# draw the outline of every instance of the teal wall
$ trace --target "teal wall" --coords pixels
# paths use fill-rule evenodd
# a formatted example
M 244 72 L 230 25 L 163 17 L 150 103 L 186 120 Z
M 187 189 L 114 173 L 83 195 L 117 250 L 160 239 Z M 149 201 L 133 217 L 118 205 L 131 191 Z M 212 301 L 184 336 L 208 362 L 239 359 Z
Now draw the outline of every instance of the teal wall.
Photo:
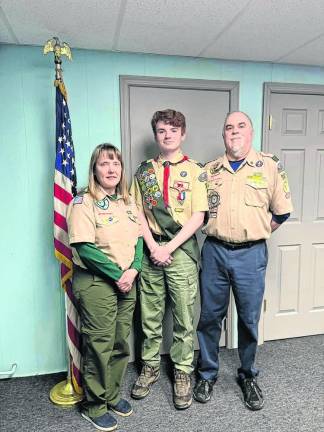
M 59 268 L 53 254 L 52 214 L 53 210 L 52 197 L 53 171 L 55 151 L 54 137 L 55 133 L 53 70 L 53 59 L 50 55 L 43 57 L 41 47 L 24 47 L 0 45 L 0 142 L 1 182 L 3 193 L 0 216 L 1 236 L 0 258 L 2 273 L 0 312 L 0 372 L 9 369 L 15 361 L 18 365 L 16 376 L 33 375 L 64 370 L 66 366 L 64 331 L 64 300 L 59 284 Z M 101 142 L 110 141 L 120 147 L 119 75 L 138 75 L 240 81 L 240 109 L 249 113 L 255 123 L 255 146 L 260 147 L 263 83 L 272 81 L 317 84 L 324 84 L 324 68 L 281 65 L 261 63 L 209 60 L 181 57 L 111 53 L 95 51 L 73 50 L 73 62 L 64 61 L 64 76 L 69 95 L 69 103 L 75 147 L 79 186 L 85 183 L 88 160 L 94 146 Z

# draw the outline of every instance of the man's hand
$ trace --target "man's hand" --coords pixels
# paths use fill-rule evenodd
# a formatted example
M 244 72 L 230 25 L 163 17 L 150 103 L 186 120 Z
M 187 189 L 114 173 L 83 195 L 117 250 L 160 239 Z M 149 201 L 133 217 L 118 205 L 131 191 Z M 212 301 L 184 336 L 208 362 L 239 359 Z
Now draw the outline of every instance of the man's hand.
M 124 293 L 128 293 L 131 289 L 133 285 L 135 279 L 138 273 L 139 272 L 135 269 L 129 269 L 125 271 L 124 272 L 118 281 L 116 281 L 116 284 L 119 290 Z
M 150 259 L 151 257 L 151 259 L 155 265 L 164 267 L 170 265 L 173 259 L 167 246 L 167 245 L 160 246 L 160 245 L 155 248 L 155 249 L 151 251 Z

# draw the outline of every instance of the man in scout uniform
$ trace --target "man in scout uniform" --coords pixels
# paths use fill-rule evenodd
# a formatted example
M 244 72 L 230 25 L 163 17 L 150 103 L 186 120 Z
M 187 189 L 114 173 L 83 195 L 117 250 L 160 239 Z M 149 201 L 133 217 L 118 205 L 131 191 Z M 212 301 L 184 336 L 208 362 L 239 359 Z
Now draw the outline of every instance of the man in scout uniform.
M 196 238 L 194 234 L 202 225 L 205 212 L 208 208 L 205 181 L 206 174 L 200 166 L 181 152 L 181 145 L 185 138 L 186 124 L 182 113 L 168 109 L 154 113 L 151 124 L 160 153 L 156 158 L 143 162 L 137 169 L 131 191 L 140 210 L 140 219 L 146 245 L 140 278 L 140 297 L 142 324 L 144 339 L 142 350 L 143 368 L 132 389 L 132 398 L 141 399 L 148 395 L 151 385 L 159 378 L 160 355 L 159 351 L 162 339 L 162 322 L 165 310 L 165 303 L 167 291 L 170 298 L 173 317 L 173 341 L 170 353 L 174 366 L 174 406 L 179 409 L 186 409 L 191 405 L 192 399 L 191 374 L 193 370 L 193 329 L 194 305 L 197 293 L 199 250 Z
M 233 112 L 226 117 L 223 132 L 226 151 L 225 155 L 206 165 L 209 209 L 209 220 L 203 231 L 207 236 L 202 251 L 202 268 L 200 288 L 201 294 L 201 313 L 197 331 L 200 347 L 200 353 L 198 363 L 198 379 L 194 389 L 194 398 L 198 401 L 204 403 L 210 400 L 212 389 L 217 379 L 219 364 L 218 355 L 222 321 L 226 314 L 228 306 L 231 286 L 234 294 L 238 313 L 238 350 L 241 363 L 237 379 L 243 393 L 245 405 L 252 410 L 262 409 L 264 403 L 262 392 L 256 381 L 258 372 L 254 365 L 258 336 L 258 325 L 264 291 L 267 260 L 267 248 L 266 241 L 274 230 L 289 217 L 292 207 L 287 177 L 282 165 L 276 156 L 256 151 L 252 148 L 253 129 L 250 118 L 242 112 Z

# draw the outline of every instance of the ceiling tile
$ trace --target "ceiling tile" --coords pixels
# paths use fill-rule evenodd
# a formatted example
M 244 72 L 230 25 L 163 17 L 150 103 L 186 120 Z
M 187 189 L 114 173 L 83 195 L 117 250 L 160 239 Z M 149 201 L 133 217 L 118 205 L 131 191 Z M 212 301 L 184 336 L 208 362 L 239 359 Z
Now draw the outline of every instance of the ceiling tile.
M 324 2 L 316 0 L 253 0 L 242 12 L 241 16 L 210 46 L 201 54 L 206 57 L 244 60 L 275 61 L 307 41 L 317 36 L 323 32 Z
M 66 41 L 72 47 L 95 49 L 112 49 L 112 44 L 116 28 L 116 24 L 120 6 L 120 0 L 109 0 L 109 2 L 103 0 L 87 1 L 71 0 L 68 2 L 65 0 L 56 0 L 52 2 L 45 0 L 1 0 L 1 5 L 6 16 L 20 43 L 24 44 L 41 45 L 54 36 L 58 36 L 62 41 Z
M 219 34 L 238 11 L 247 4 L 248 0 L 215 1 L 207 0 L 167 0 L 163 1 L 159 0 L 144 1 L 136 0 L 128 0 L 121 28 L 120 37 L 116 49 L 123 51 L 144 52 L 175 55 L 197 56 L 200 51 Z

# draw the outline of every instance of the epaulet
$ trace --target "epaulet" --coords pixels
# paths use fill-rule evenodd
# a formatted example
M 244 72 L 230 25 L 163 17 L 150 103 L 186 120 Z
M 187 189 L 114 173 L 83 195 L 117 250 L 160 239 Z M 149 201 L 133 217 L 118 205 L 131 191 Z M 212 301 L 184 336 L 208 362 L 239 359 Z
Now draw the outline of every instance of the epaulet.
M 148 164 L 146 163 L 150 163 L 154 161 L 154 159 L 150 159 L 146 160 L 142 162 L 141 163 L 138 167 L 138 168 L 142 166 Z
M 203 166 L 205 165 L 191 158 L 186 159 L 190 162 L 191 162 L 197 165 L 201 168 L 205 167 Z
M 279 163 L 279 158 L 275 155 L 270 153 L 260 152 L 260 154 L 264 157 L 268 157 L 272 159 L 273 161 L 277 163 L 278 161 Z

